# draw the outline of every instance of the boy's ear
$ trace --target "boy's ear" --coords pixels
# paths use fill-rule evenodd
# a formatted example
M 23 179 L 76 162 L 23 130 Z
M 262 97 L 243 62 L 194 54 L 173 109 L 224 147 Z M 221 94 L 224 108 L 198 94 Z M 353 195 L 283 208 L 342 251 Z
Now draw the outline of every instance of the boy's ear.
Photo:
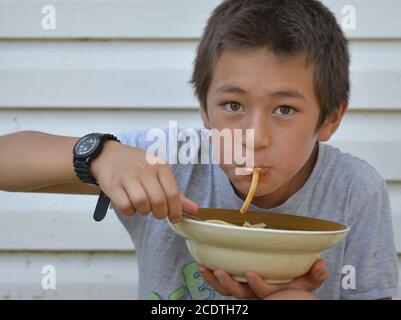
M 322 141 L 328 141 L 334 133 L 335 133 L 339 126 L 345 113 L 347 112 L 349 104 L 348 101 L 344 101 L 340 106 L 340 107 L 335 110 L 332 115 L 328 118 L 317 132 L 317 140 Z
M 210 129 L 210 124 L 206 109 L 202 104 L 200 107 L 200 109 L 201 117 L 205 128 L 208 129 Z

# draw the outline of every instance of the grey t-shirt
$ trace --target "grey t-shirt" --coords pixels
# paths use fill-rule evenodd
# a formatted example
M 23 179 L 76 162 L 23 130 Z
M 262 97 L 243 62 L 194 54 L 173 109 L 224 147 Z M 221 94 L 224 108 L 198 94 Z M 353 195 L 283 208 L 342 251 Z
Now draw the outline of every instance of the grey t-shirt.
M 371 165 L 364 161 L 327 144 L 319 143 L 318 156 L 314 169 L 305 184 L 283 204 L 275 208 L 263 209 L 251 205 L 249 210 L 282 212 L 331 220 L 348 225 L 351 229 L 345 240 L 336 246 L 321 253 L 321 257 L 326 261 L 329 271 L 329 277 L 315 293 L 322 299 L 377 299 L 397 295 L 398 274 L 397 259 L 392 228 L 390 202 L 385 182 Z M 158 220 L 151 215 L 144 216 L 137 214 L 131 217 L 125 216 L 115 209 L 117 215 L 129 233 L 134 243 L 138 260 L 139 278 L 138 299 L 233 299 L 222 296 L 207 284 L 196 269 L 196 263 L 186 247 L 185 241 L 170 228 L 166 220 Z M 194 201 L 201 207 L 226 208 L 239 209 L 244 202 L 236 194 L 228 178 L 218 164 L 171 164 L 180 191 L 188 198 Z M 118 138 L 125 144 L 146 150 L 154 141 L 146 141 L 146 130 L 136 130 L 126 133 L 118 134 Z

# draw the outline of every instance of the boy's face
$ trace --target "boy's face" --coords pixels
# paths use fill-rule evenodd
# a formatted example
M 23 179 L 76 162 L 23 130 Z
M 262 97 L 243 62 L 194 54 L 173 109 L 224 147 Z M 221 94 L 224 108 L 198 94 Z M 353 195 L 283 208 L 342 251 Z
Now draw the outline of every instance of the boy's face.
M 206 127 L 210 129 L 254 129 L 254 157 L 255 167 L 265 167 L 264 173 L 260 177 L 254 203 L 261 206 L 266 205 L 274 206 L 279 204 L 303 185 L 313 168 L 317 152 L 315 147 L 317 139 L 322 140 L 327 140 L 336 128 L 324 126 L 316 132 L 316 127 L 320 113 L 319 105 L 314 88 L 312 67 L 305 68 L 305 55 L 299 55 L 283 60 L 265 49 L 258 49 L 242 53 L 229 51 L 223 51 L 215 67 L 207 98 L 207 115 L 201 107 L 202 118 Z M 251 185 L 251 177 L 236 175 L 237 164 L 220 164 L 228 176 L 240 196 L 245 197 Z M 240 87 L 243 91 L 235 90 L 234 87 Z M 245 144 L 241 148 L 245 153 Z

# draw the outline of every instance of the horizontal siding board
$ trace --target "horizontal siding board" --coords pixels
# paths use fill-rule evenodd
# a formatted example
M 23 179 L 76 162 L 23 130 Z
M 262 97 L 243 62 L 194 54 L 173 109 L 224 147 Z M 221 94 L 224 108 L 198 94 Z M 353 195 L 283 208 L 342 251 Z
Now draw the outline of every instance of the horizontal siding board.
M 36 71 L 26 70 L 3 70 L 0 74 L 0 84 L 2 88 L 0 95 L 0 108 L 125 108 L 129 109 L 142 108 L 159 108 L 192 109 L 198 107 L 198 101 L 194 98 L 191 87 L 187 83 L 190 78 L 190 70 L 137 70 L 133 71 L 123 70 L 102 71 L 98 70 L 61 70 L 57 71 L 45 70 Z M 351 109 L 382 110 L 401 110 L 401 71 L 369 71 L 353 72 L 353 88 L 350 106 Z
M 7 70 L 58 70 L 62 69 L 71 70 L 115 70 L 123 69 L 132 70 L 141 69 L 146 70 L 151 69 L 155 70 L 176 69 L 191 69 L 197 45 L 196 41 L 181 42 L 177 41 L 116 41 L 59 41 L 55 42 L 41 41 L 0 41 L 0 68 Z M 350 42 L 353 69 L 360 71 L 370 69 L 374 71 L 399 69 L 401 65 L 399 58 L 401 51 L 401 41 L 354 41 Z M 377 59 L 378 49 L 383 59 Z
M 49 5 L 49 1 L 16 1 L 0 0 L 0 22 L 0 38 L 59 38 L 134 38 L 138 39 L 159 38 L 169 39 L 174 38 L 199 38 L 200 31 L 206 17 L 218 1 L 158 0 L 110 0 L 106 1 L 98 0 L 75 1 L 67 0 L 55 2 L 56 14 L 56 30 L 44 30 L 41 26 L 41 8 L 45 5 Z M 15 19 L 20 16 L 22 11 L 25 19 Z
M 177 42 L 78 42 L 70 41 L 57 43 L 47 42 L 12 42 L 6 41 L 0 44 L 0 108 L 130 108 L 195 108 L 199 105 L 188 82 L 191 77 L 193 59 L 195 54 L 196 42 L 181 43 Z M 352 43 L 353 64 L 351 70 L 352 86 L 351 109 L 374 110 L 401 110 L 401 42 L 369 43 L 360 42 Z M 382 48 L 380 60 L 375 58 L 378 48 Z
M 359 106 L 360 109 L 366 109 L 370 110 L 375 109 L 401 109 L 401 105 L 400 101 L 401 95 L 401 69 L 388 71 L 375 70 L 357 71 L 352 71 L 351 82 L 352 80 L 352 95 L 350 104 L 351 108 Z
M 80 136 L 90 132 L 127 132 L 135 129 L 146 128 L 167 128 L 169 125 L 169 121 L 176 121 L 180 127 L 202 127 L 201 117 L 198 110 L 180 110 L 178 111 L 166 109 L 159 110 L 155 109 L 149 110 L 62 110 L 55 109 L 51 110 L 0 110 L 0 135 L 23 130 L 32 130 L 48 132 L 54 134 Z
M 56 29 L 47 31 L 41 27 L 41 7 L 52 3 L 48 1 L 16 0 L 0 0 L 0 38 L 24 39 L 28 38 L 35 39 L 40 38 L 55 39 L 74 38 L 89 39 L 100 38 L 149 39 L 153 38 L 174 39 L 188 39 L 199 38 L 210 12 L 222 1 L 216 0 L 189 1 L 185 0 L 171 0 L 167 1 L 159 0 L 89 0 L 83 1 L 59 0 L 54 3 L 56 10 Z M 357 23 L 355 30 L 345 30 L 348 37 L 361 39 L 382 38 L 401 38 L 401 24 L 398 14 L 401 10 L 401 3 L 396 0 L 327 0 L 322 1 L 331 8 L 340 24 L 345 15 L 341 9 L 346 5 L 353 5 L 356 11 Z
M 373 143 L 388 142 L 397 142 L 401 140 L 401 128 L 399 124 L 401 123 L 401 112 L 395 111 L 387 112 L 380 112 L 380 110 L 370 111 L 360 111 L 350 110 L 344 116 L 339 128 L 332 137 L 333 140 L 344 141 L 369 141 Z
M 127 232 L 117 218 L 113 210 L 109 210 L 105 220 L 97 224 L 92 217 L 97 198 L 97 196 L 66 195 L 27 193 L 8 193 L 0 191 L 0 197 L 2 205 L 0 212 L 0 250 L 84 250 L 88 251 L 95 250 L 108 250 L 133 251 L 134 247 Z
M 0 252 L 0 300 L 7 299 L 136 299 L 138 286 L 137 259 L 135 255 L 131 253 L 73 253 L 63 252 L 59 253 L 45 252 Z M 41 272 L 45 265 L 53 265 L 56 272 L 56 290 L 44 290 L 40 284 L 44 276 Z
M 71 70 L 119 70 L 121 69 L 132 70 L 140 69 L 145 70 L 158 70 L 187 68 L 191 65 L 197 42 L 193 41 L 184 42 L 172 41 L 151 41 L 147 42 L 139 41 L 73 41 L 59 41 L 55 42 L 41 41 L 0 41 L 0 65 L 2 69 L 11 70 L 15 69 L 20 70 L 58 70 L 62 69 Z
M 2 71 L 0 75 L 0 84 L 4 84 L 0 98 L 2 105 L 6 107 L 59 107 L 80 108 L 85 107 L 108 108 L 112 106 L 122 108 L 131 108 L 136 105 L 149 108 L 160 105 L 160 100 L 165 96 L 164 107 L 188 108 L 196 103 L 189 89 L 185 84 L 188 80 L 189 73 L 175 70 L 166 70 L 162 72 L 157 70 L 115 71 L 103 71 L 97 70 L 87 71 L 83 70 L 43 71 Z
M 348 38 L 353 39 L 401 39 L 401 22 L 398 14 L 401 10 L 401 3 L 397 0 L 322 0 L 335 14 L 340 25 L 345 15 L 342 11 L 343 7 L 351 5 L 355 8 L 356 18 L 356 28 L 354 29 L 344 30 Z

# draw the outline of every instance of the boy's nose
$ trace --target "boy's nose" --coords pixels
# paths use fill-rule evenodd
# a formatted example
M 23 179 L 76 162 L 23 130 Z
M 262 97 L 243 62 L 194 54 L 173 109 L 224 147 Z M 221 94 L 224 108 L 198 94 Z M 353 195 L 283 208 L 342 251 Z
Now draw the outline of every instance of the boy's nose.
M 270 135 L 271 133 L 269 129 L 268 120 L 262 115 L 255 115 L 253 118 L 251 123 L 249 127 L 250 128 L 254 130 L 254 149 L 256 150 L 268 147 L 270 143 Z

